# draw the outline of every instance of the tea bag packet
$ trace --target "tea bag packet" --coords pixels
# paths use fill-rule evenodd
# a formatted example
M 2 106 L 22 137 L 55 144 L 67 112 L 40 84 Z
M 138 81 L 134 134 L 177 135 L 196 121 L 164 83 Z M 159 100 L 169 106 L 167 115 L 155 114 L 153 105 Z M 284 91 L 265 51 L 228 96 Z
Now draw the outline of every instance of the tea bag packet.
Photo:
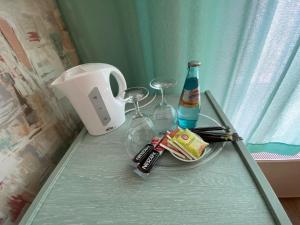
M 183 159 L 188 159 L 183 153 L 170 143 L 170 141 L 169 141 L 167 136 L 165 136 L 160 143 L 160 146 L 170 152 Z
M 167 135 L 168 140 L 167 141 L 168 145 L 172 147 L 172 149 L 173 149 L 178 152 L 182 154 L 185 157 L 180 157 L 179 155 L 179 157 L 186 160 L 193 160 L 194 158 L 187 152 L 186 152 L 184 148 L 180 146 L 176 143 L 173 140 L 173 138 L 181 129 L 178 128 L 172 131 L 168 131 L 166 137 Z
M 180 130 L 176 132 L 174 136 L 172 137 L 172 141 L 178 145 L 181 149 L 185 150 L 185 152 L 189 154 L 193 159 L 199 159 L 202 155 L 203 154 L 205 149 L 208 145 L 208 143 L 207 143 L 200 138 L 202 137 L 200 137 L 189 130 L 187 129 L 183 129 L 185 130 L 180 129 Z

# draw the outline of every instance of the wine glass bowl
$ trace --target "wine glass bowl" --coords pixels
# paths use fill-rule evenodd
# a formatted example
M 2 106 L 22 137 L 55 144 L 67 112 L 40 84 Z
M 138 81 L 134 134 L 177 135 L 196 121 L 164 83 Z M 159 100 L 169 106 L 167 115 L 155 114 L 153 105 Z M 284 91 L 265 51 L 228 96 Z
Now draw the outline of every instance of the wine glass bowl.
M 134 103 L 135 99 L 137 101 L 141 101 L 148 97 L 149 93 L 148 89 L 143 87 L 132 87 L 125 90 L 124 91 L 124 101 L 128 102 L 129 103 Z
M 140 111 L 139 102 L 143 100 L 148 97 L 149 93 L 148 89 L 143 87 L 134 87 L 124 90 L 124 101 L 128 103 L 132 103 L 135 108 L 135 113 L 129 120 L 129 125 L 126 138 L 127 147 L 127 151 L 131 157 L 135 155 L 140 149 L 144 145 L 148 143 L 155 134 L 154 131 L 154 126 L 152 120 Z
M 159 79 L 161 78 L 157 78 L 153 79 L 150 83 L 150 87 L 157 90 L 170 88 L 175 86 L 177 85 L 177 81 L 175 79 L 163 78 Z
M 123 101 L 134 104 L 134 105 L 136 112 L 134 116 L 135 117 L 141 117 L 143 116 L 141 112 L 140 113 L 139 102 L 141 101 L 148 97 L 149 93 L 148 89 L 143 87 L 133 87 L 126 89 L 123 94 L 124 97 Z
M 153 115 L 152 115 L 156 132 L 159 136 L 160 135 L 164 134 L 167 130 L 171 130 L 175 128 L 176 126 L 176 118 L 177 114 L 175 108 L 171 105 L 167 103 L 164 93 L 166 88 L 170 88 L 176 86 L 177 82 L 176 80 L 167 78 L 154 78 L 150 83 L 150 87 L 154 88 L 152 89 L 160 90 L 161 94 L 161 102 L 154 108 Z

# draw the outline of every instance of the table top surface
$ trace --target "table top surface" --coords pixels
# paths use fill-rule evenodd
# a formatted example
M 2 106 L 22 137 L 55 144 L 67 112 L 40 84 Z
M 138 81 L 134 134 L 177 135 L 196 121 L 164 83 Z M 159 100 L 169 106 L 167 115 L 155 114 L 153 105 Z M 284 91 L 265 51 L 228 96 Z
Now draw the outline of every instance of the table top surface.
M 267 194 L 258 188 L 254 178 L 260 171 L 253 173 L 245 164 L 233 143 L 226 144 L 222 152 L 211 161 L 198 167 L 182 169 L 176 168 L 155 167 L 148 179 L 142 179 L 133 173 L 129 163 L 129 159 L 124 146 L 124 135 L 129 126 L 127 122 L 118 129 L 108 134 L 96 137 L 88 135 L 86 129 L 82 131 L 46 183 L 30 208 L 25 215 L 20 224 L 32 225 L 71 224 L 157 224 L 185 224 L 189 225 L 196 224 L 261 224 L 290 223 L 280 204 L 272 190 L 266 190 Z M 207 96 L 202 94 L 202 113 L 220 121 L 220 117 L 209 101 Z M 169 100 L 173 103 L 177 104 L 177 98 L 169 96 Z M 268 183 L 264 183 L 263 187 L 271 188 Z M 273 207 L 271 210 L 269 204 Z

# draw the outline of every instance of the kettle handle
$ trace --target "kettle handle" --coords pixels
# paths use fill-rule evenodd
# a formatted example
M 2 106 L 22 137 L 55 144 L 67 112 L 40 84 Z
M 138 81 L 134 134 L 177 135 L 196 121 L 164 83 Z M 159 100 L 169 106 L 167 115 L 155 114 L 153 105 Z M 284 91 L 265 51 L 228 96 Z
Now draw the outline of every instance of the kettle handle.
M 117 68 L 113 67 L 112 66 L 110 73 L 114 76 L 117 81 L 119 89 L 118 92 L 118 96 L 117 94 L 116 98 L 123 98 L 124 96 L 123 97 L 124 92 L 127 88 L 127 85 L 125 79 L 123 75 Z

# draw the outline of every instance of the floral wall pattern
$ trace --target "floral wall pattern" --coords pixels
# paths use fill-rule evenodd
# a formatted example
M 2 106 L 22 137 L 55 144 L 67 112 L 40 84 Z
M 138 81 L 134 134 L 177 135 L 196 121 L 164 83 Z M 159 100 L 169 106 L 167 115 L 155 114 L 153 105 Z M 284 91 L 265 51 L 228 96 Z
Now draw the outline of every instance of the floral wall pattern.
M 54 0 L 0 0 L 0 225 L 17 224 L 37 193 L 43 183 L 64 153 L 80 126 L 79 120 L 67 100 L 50 88 L 49 84 L 67 68 L 78 64 L 78 59 L 74 48 L 67 32 L 64 27 Z

